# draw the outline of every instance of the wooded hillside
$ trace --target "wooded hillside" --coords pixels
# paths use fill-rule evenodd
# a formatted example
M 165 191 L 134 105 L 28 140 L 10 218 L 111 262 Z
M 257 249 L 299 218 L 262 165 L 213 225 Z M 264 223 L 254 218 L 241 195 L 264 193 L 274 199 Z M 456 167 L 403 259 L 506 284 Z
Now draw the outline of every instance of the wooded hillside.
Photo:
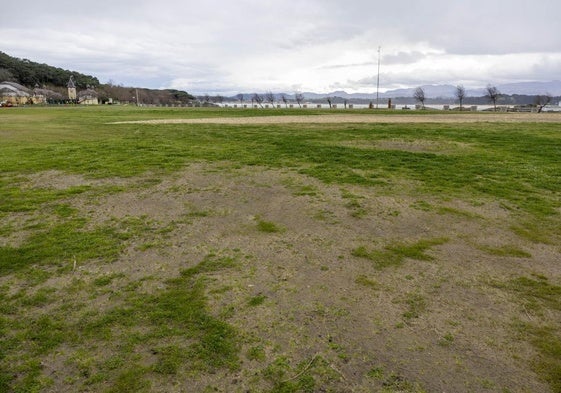
M 99 81 L 96 77 L 43 64 L 31 61 L 27 59 L 21 59 L 10 56 L 0 51 L 0 81 L 13 81 L 29 87 L 33 87 L 37 84 L 41 86 L 45 85 L 60 86 L 66 86 L 71 75 L 73 75 L 77 88 L 85 88 L 89 85 L 95 87 L 100 85 Z
M 65 97 L 67 93 L 66 86 L 72 74 L 77 90 L 84 90 L 89 86 L 95 90 L 101 103 L 109 102 L 110 98 L 119 102 L 131 102 L 141 104 L 159 105 L 184 104 L 196 98 L 186 92 L 172 89 L 162 90 L 128 87 L 111 83 L 101 84 L 96 77 L 35 62 L 25 59 L 16 58 L 0 51 L 0 81 L 10 81 L 18 83 L 32 89 L 37 85 L 44 87 Z

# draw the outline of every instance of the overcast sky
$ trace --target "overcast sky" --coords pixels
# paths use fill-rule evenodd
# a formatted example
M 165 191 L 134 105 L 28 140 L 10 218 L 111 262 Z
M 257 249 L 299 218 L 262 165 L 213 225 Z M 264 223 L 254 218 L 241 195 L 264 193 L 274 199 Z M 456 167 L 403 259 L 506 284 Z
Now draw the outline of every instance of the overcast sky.
M 182 89 L 196 94 L 228 94 L 270 91 L 278 92 L 311 91 L 322 93 L 341 90 L 349 92 L 372 92 L 376 90 L 378 47 L 381 46 L 380 91 L 402 87 L 413 87 L 426 84 L 464 84 L 467 88 L 511 82 L 560 80 L 561 76 L 561 0 L 530 1 L 526 0 L 395 0 L 298 0 L 271 1 L 265 0 L 97 0 L 93 1 L 29 0 L 3 2 L 0 8 L 0 50 L 10 55 L 94 75 L 103 83 L 110 81 L 127 86 Z

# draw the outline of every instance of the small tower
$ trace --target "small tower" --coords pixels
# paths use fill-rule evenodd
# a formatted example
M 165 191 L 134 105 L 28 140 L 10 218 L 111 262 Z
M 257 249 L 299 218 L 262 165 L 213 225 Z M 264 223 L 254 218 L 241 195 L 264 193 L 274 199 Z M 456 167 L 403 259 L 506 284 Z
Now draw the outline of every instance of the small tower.
M 76 100 L 76 98 L 77 96 L 75 83 L 73 79 L 73 76 L 71 75 L 69 80 L 67 84 L 68 90 L 68 98 L 71 100 Z

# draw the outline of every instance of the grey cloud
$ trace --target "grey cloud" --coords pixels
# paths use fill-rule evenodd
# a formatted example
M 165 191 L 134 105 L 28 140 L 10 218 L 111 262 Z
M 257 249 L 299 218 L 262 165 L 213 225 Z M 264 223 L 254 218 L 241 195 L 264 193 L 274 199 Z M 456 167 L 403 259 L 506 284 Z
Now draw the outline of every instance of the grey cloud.
M 346 69 L 355 67 L 359 67 L 372 66 L 376 65 L 378 63 L 372 62 L 365 62 L 361 63 L 357 63 L 343 64 L 330 65 L 322 66 L 318 67 L 318 69 Z
M 383 55 L 381 60 L 385 65 L 408 64 L 413 63 L 425 58 L 426 54 L 416 51 L 412 52 L 399 52 L 395 54 L 389 54 Z
M 303 76 L 301 80 L 286 80 L 286 86 L 302 85 L 306 89 L 307 76 L 334 78 L 323 84 L 352 88 L 371 88 L 373 70 L 360 70 L 375 65 L 375 57 L 351 56 L 347 59 L 339 53 L 348 49 L 360 53 L 374 53 L 378 45 L 382 46 L 383 81 L 388 85 L 438 83 L 456 79 L 483 80 L 488 78 L 515 79 L 559 78 L 561 47 L 561 33 L 557 19 L 561 13 L 561 1 L 543 0 L 537 4 L 521 0 L 510 0 L 508 4 L 478 0 L 467 2 L 402 0 L 398 2 L 355 0 L 345 3 L 338 0 L 311 0 L 304 2 L 267 2 L 255 0 L 215 0 L 211 2 L 168 0 L 98 0 L 92 4 L 67 0 L 29 1 L 25 6 L 14 1 L 3 3 L 0 18 L 0 49 L 8 54 L 94 74 L 103 78 L 153 84 L 182 80 L 200 89 L 220 89 L 219 85 L 243 88 L 241 80 L 233 80 L 235 72 L 226 69 L 241 64 L 246 67 L 258 59 L 260 68 L 274 68 L 275 63 L 282 62 L 284 71 Z M 432 72 L 425 62 L 444 61 L 430 54 L 437 52 L 448 56 L 544 53 L 540 60 L 523 67 L 502 67 L 494 72 L 486 70 L 477 75 L 456 63 L 445 72 Z M 245 87 L 266 90 L 280 84 L 279 80 L 263 77 L 260 86 Z M 323 50 L 327 51 L 320 60 L 311 57 Z

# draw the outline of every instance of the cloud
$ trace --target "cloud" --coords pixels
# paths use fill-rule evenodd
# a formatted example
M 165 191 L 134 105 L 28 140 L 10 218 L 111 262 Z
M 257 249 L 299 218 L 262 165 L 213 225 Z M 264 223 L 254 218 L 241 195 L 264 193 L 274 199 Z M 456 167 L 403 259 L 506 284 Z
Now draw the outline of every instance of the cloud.
M 146 0 L 98 1 L 94 3 L 54 0 L 47 2 L 34 2 L 33 7 L 24 7 L 14 2 L 4 3 L 0 21 L 0 48 L 8 54 L 96 75 L 101 79 L 150 87 L 174 87 L 194 92 L 279 91 L 302 90 L 327 91 L 335 87 L 350 90 L 372 90 L 378 57 L 378 46 L 382 47 L 381 87 L 387 88 L 425 84 L 469 82 L 473 83 L 557 79 L 561 49 L 557 18 L 561 11 L 561 1 L 543 0 L 537 5 L 519 0 L 511 0 L 506 8 L 503 3 L 474 0 L 462 3 L 439 0 L 416 1 L 405 0 L 395 3 L 360 0 L 344 3 L 337 0 L 311 0 L 304 2 L 267 2 L 251 0 L 200 2 L 172 0 L 150 1 Z

